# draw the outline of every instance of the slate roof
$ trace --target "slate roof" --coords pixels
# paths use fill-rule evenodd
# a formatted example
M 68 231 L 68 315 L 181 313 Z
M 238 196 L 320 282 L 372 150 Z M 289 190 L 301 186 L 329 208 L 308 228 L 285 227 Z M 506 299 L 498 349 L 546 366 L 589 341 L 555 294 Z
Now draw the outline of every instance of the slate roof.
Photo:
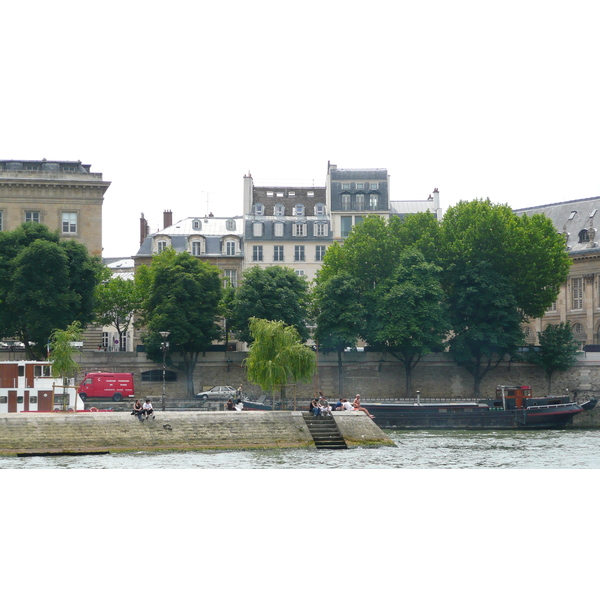
M 600 197 L 588 198 L 513 210 L 518 215 L 526 214 L 530 216 L 537 214 L 543 214 L 551 219 L 558 232 L 568 234 L 567 241 L 567 249 L 571 255 L 582 255 L 599 252 L 600 235 L 596 232 L 600 224 Z M 580 233 L 586 229 L 590 234 L 590 241 L 580 242 Z

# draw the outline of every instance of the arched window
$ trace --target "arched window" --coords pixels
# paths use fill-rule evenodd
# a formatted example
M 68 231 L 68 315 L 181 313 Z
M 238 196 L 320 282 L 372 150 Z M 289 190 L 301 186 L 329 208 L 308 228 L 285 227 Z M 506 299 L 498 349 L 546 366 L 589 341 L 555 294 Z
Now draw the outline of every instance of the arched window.
M 590 241 L 589 234 L 587 229 L 584 229 L 579 232 L 579 243 L 585 243 Z
M 236 227 L 236 224 L 234 219 L 228 219 L 226 222 L 226 229 L 229 231 L 235 231 Z
M 199 219 L 195 219 L 192 223 L 192 226 L 195 231 L 201 230 L 202 226 L 201 222 Z

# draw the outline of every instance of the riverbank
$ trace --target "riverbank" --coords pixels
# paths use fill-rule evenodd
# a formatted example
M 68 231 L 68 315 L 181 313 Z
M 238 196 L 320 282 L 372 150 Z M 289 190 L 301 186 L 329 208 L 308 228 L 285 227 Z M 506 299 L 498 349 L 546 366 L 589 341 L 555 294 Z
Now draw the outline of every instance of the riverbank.
M 62 412 L 58 413 L 8 413 L 0 416 L 0 455 L 17 455 L 108 452 L 206 450 L 234 450 L 280 448 L 315 448 L 315 442 L 300 411 L 197 412 L 167 412 L 156 412 L 156 418 L 142 422 L 128 413 L 101 412 L 93 413 Z M 337 414 L 333 417 L 348 447 L 395 445 L 388 436 L 363 413 L 350 412 Z

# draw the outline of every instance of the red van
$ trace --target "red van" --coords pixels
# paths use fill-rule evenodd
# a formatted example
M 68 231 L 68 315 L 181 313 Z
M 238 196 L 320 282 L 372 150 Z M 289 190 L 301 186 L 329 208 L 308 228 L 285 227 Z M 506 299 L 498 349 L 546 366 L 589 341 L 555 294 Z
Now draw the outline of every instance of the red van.
M 134 382 L 132 373 L 116 373 L 94 372 L 86 374 L 78 389 L 78 393 L 83 402 L 87 399 L 110 399 L 116 402 L 123 400 L 123 398 L 134 398 Z

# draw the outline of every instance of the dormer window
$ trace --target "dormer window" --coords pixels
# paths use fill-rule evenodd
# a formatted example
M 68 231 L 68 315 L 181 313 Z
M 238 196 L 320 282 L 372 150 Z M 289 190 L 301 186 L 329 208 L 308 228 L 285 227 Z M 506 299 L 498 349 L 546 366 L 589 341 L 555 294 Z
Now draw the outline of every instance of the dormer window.
M 296 193 L 295 191 L 288 191 L 288 197 L 293 197 L 297 194 Z
M 589 234 L 587 229 L 584 229 L 579 232 L 579 243 L 585 243 L 590 241 L 590 239 Z
M 236 225 L 235 220 L 231 219 L 228 219 L 226 222 L 226 229 L 229 231 L 235 231 L 236 227 Z
M 379 184 L 377 183 L 371 183 L 370 186 L 370 190 L 377 190 Z
M 364 190 L 364 183 L 356 183 L 356 189 L 359 190 Z
M 307 191 L 307 196 L 309 197 L 313 197 L 314 195 L 314 191 Z
M 324 216 L 325 214 L 325 205 L 321 203 L 315 205 L 314 210 L 314 215 L 317 216 Z
M 155 244 L 155 249 L 156 253 L 161 253 L 165 251 L 170 244 L 170 240 L 167 238 L 163 238 L 161 239 L 155 240 L 156 246 Z
M 195 219 L 192 224 L 193 229 L 196 230 L 201 230 L 202 226 L 201 225 L 201 221 L 197 219 Z
M 255 215 L 258 216 L 263 216 L 264 214 L 264 205 L 262 204 L 256 204 L 254 208 Z
M 295 216 L 304 216 L 304 205 L 300 204 L 297 204 L 294 208 L 294 212 Z
M 574 210 L 574 212 L 573 210 L 568 218 L 568 220 L 572 220 L 575 216 L 577 213 L 578 212 Z
M 280 204 L 276 204 L 274 207 L 273 212 L 274 216 L 280 217 L 285 215 L 285 209 L 284 205 Z
M 350 183 L 342 183 L 342 190 L 350 190 Z

